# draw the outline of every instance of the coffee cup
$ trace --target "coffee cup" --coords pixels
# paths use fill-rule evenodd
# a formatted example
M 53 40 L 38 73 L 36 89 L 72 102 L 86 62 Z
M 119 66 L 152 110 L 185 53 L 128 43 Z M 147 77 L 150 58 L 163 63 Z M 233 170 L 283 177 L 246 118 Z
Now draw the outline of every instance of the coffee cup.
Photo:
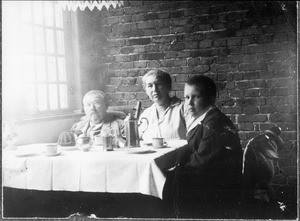
M 161 137 L 154 137 L 156 138 L 152 138 L 152 143 L 153 147 L 163 147 L 164 143 L 164 139 Z
M 48 144 L 50 145 L 46 145 L 46 154 L 49 155 L 53 155 L 57 154 L 57 146 L 59 145 L 55 144 Z

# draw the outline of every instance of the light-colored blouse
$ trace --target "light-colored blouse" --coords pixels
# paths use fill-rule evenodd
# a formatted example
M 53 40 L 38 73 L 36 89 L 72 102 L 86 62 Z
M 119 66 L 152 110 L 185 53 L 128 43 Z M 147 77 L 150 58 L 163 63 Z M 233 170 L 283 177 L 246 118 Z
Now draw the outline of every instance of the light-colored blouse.
M 186 139 L 186 127 L 184 117 L 184 102 L 180 100 L 180 99 L 176 97 L 171 97 L 171 104 L 165 111 L 161 118 L 158 117 L 158 113 L 155 104 L 144 110 L 139 119 L 140 124 L 139 129 L 139 133 L 144 142 L 151 142 L 153 137 L 162 137 L 166 139 Z M 146 120 L 142 118 L 148 119 Z

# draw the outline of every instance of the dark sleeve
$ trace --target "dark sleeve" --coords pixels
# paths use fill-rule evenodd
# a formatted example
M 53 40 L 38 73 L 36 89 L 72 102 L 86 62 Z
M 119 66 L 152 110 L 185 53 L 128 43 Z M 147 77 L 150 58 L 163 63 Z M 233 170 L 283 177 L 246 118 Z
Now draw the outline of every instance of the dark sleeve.
M 238 134 L 232 122 L 228 119 L 224 117 L 215 118 L 205 124 L 202 125 L 201 138 L 197 145 L 193 147 L 194 151 L 190 156 L 188 161 L 186 165 L 187 168 L 196 168 L 199 170 L 209 169 L 211 171 L 216 169 L 218 170 L 222 167 L 234 167 L 241 163 L 242 151 Z M 197 134 L 193 135 L 197 137 Z M 236 169 L 239 170 L 239 168 Z
M 188 161 L 185 166 L 186 168 L 190 168 L 205 169 L 208 165 L 209 167 L 209 162 L 218 157 L 222 151 L 222 147 L 220 137 L 218 136 L 218 132 L 214 126 L 215 125 L 202 125 L 203 129 L 201 141 L 199 142 L 198 146 L 194 147 L 194 151 L 189 157 Z M 197 134 L 194 135 L 197 136 Z
M 173 151 L 171 151 L 155 159 L 155 161 L 158 167 L 162 170 L 170 169 L 171 168 L 177 166 L 183 162 L 185 162 L 189 155 L 192 153 L 191 150 L 188 145 L 183 145 L 185 146 L 180 147 Z

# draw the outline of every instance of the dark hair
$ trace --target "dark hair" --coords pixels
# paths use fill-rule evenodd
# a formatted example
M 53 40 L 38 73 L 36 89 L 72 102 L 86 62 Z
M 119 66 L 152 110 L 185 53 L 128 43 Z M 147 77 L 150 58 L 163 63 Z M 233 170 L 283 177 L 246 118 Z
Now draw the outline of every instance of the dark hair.
M 166 85 L 169 91 L 171 90 L 172 86 L 172 81 L 171 77 L 168 73 L 158 69 L 153 69 L 151 70 L 144 75 L 142 79 L 144 87 L 145 87 L 146 83 L 146 78 L 150 76 L 156 76 L 157 80 L 161 81 L 164 85 Z
M 216 97 L 217 90 L 214 81 L 210 78 L 206 76 L 202 75 L 196 75 L 192 77 L 186 82 L 187 85 L 194 86 L 198 89 L 202 91 L 205 96 L 210 97 Z

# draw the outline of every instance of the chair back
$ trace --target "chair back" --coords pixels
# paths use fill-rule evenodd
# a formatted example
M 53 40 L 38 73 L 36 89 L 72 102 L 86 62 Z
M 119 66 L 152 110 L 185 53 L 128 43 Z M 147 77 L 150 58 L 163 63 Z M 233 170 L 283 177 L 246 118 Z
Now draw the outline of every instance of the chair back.
M 281 171 L 278 162 L 279 155 L 278 154 L 278 149 L 282 148 L 284 143 L 280 137 L 280 130 L 277 126 L 268 130 L 267 130 L 251 139 L 246 146 L 243 155 L 243 163 L 242 167 L 244 198 L 257 199 L 267 202 L 273 197 L 270 184 L 273 177 L 278 170 L 279 174 Z
M 139 100 L 136 105 L 132 105 L 116 106 L 112 106 L 108 107 L 108 112 L 116 114 L 120 119 L 125 119 L 125 118 L 129 113 L 137 119 L 139 118 L 141 110 L 141 103 Z
M 278 150 L 283 147 L 284 142 L 283 141 L 280 136 L 281 131 L 279 127 L 274 127 L 269 130 L 267 130 L 260 134 L 249 140 L 244 151 L 243 158 L 243 165 L 242 174 L 246 173 L 245 169 L 247 168 L 247 163 L 252 164 L 258 159 L 252 159 L 253 157 L 257 158 L 257 156 L 261 156 L 262 158 L 261 159 L 271 160 L 278 159 Z M 259 163 L 261 162 L 256 162 Z

